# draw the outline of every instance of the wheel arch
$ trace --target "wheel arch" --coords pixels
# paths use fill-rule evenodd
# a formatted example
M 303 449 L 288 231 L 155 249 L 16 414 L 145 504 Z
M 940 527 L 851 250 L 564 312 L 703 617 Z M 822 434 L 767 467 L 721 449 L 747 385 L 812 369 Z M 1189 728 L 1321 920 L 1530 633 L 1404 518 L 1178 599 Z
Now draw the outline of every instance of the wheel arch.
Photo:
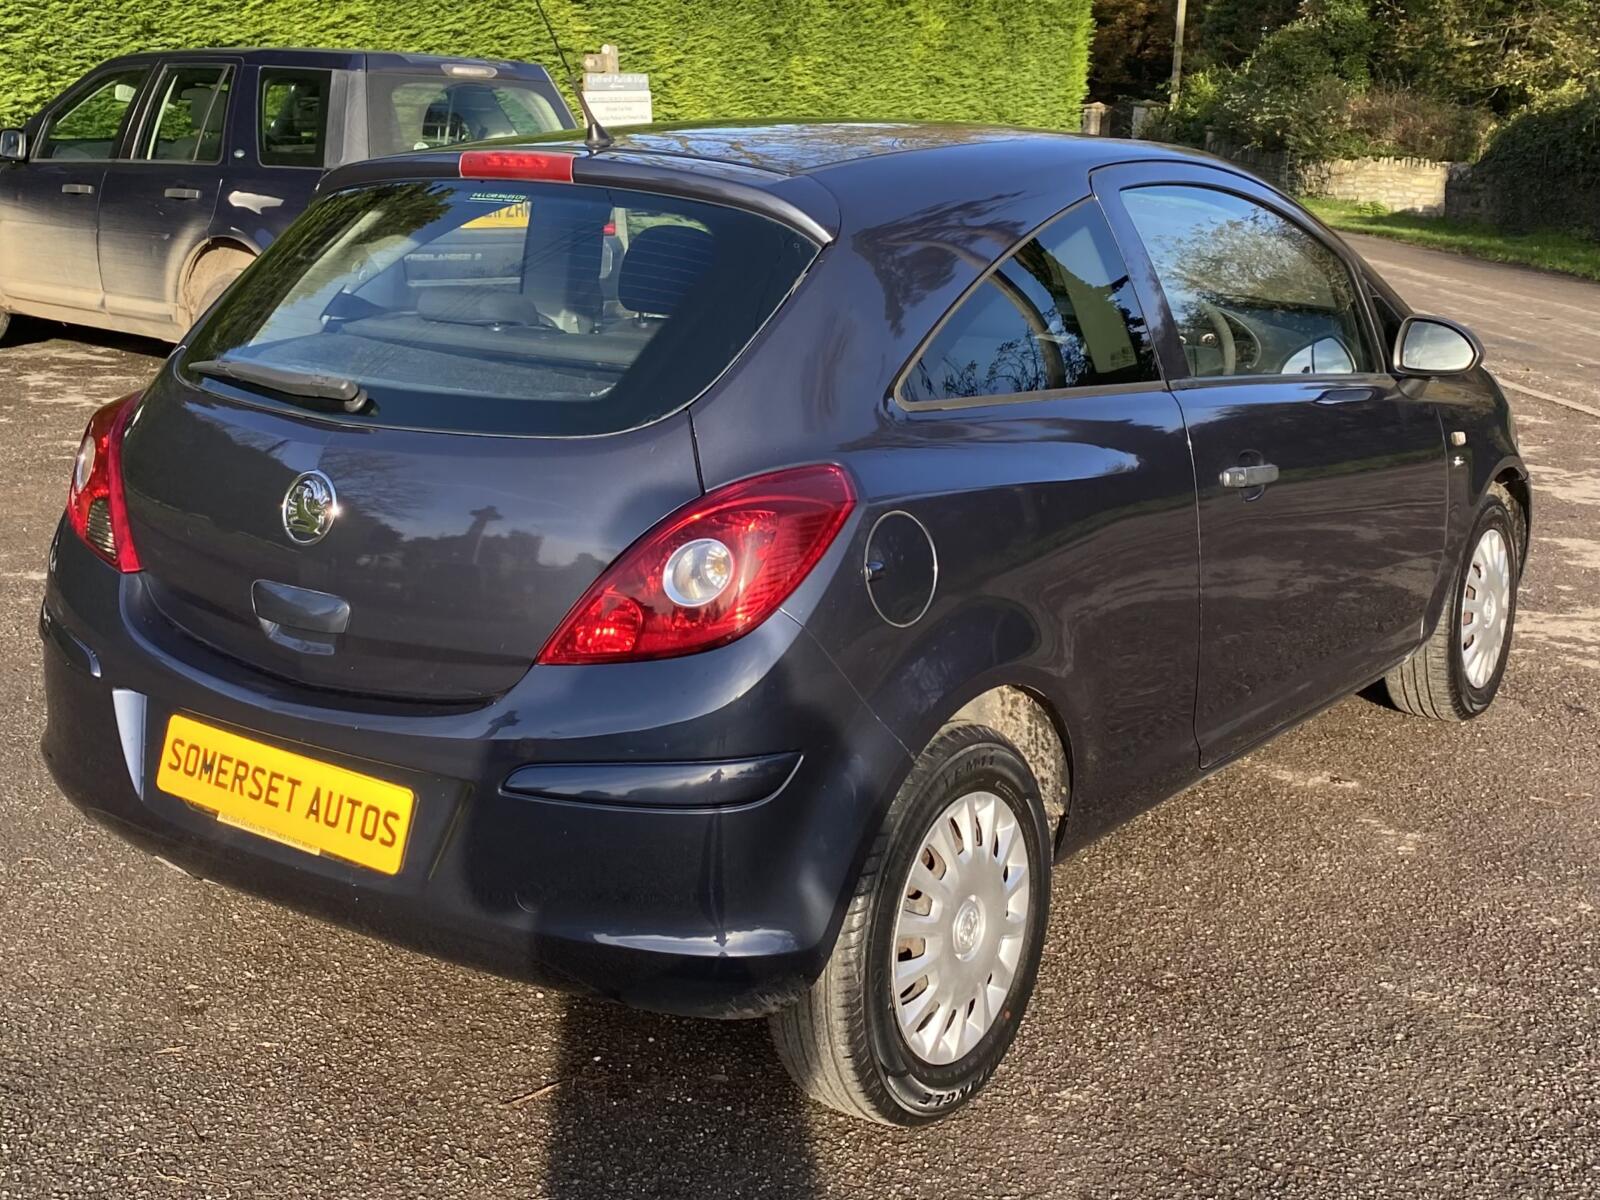
M 1071 745 L 1057 711 L 1043 695 L 1029 688 L 1012 684 L 997 684 L 969 699 L 942 724 L 972 723 L 986 726 L 1007 737 L 1016 747 L 1040 784 L 1041 798 L 1055 841 L 1059 843 L 1070 799 L 1072 774 Z
M 242 239 L 225 235 L 213 235 L 202 241 L 191 253 L 180 275 L 173 310 L 175 321 L 184 330 L 191 329 L 201 315 L 200 298 L 192 293 L 203 264 L 212 256 L 222 253 L 238 253 L 246 255 L 252 263 L 260 252 Z
M 1532 497 L 1529 476 L 1523 464 L 1513 461 L 1502 464 L 1492 477 L 1491 486 L 1497 485 L 1504 489 L 1515 503 L 1517 516 L 1521 526 L 1522 543 L 1519 549 L 1520 565 L 1525 564 L 1531 545 L 1532 523 Z
M 232 250 L 248 254 L 253 260 L 262 251 L 241 237 L 223 234 L 209 236 L 196 245 L 187 258 L 179 275 L 176 300 L 176 306 L 181 312 L 189 301 L 188 290 L 201 261 L 209 254 L 218 251 Z
M 877 717 L 915 760 L 948 724 L 967 723 L 987 725 L 1014 743 L 1040 782 L 1042 801 L 1059 849 L 1072 792 L 1088 768 L 1082 755 L 1088 748 L 1074 734 L 1085 727 L 1073 675 L 1072 655 L 1064 639 L 1045 630 L 1016 604 L 985 597 L 931 623 L 922 622 L 909 633 L 914 640 L 871 676 L 851 681 Z M 879 656 L 864 653 L 851 656 L 858 669 Z

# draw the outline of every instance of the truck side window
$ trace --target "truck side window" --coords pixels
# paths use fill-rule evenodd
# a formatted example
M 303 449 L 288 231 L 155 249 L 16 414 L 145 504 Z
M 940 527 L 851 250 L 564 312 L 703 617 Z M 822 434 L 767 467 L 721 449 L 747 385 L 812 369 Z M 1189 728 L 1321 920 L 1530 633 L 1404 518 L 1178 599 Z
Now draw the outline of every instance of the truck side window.
M 325 165 L 330 71 L 263 69 L 261 73 L 258 158 L 263 166 L 294 166 L 319 168 Z
M 223 133 L 228 106 L 231 70 L 225 66 L 187 65 L 168 69 L 162 77 L 158 91 L 160 98 L 155 118 L 148 127 L 147 139 L 139 158 L 163 161 L 213 163 L 221 161 Z
M 103 78 L 92 90 L 51 121 L 35 157 L 42 159 L 87 160 L 108 160 L 112 158 L 124 121 L 148 73 L 147 67 L 118 72 Z

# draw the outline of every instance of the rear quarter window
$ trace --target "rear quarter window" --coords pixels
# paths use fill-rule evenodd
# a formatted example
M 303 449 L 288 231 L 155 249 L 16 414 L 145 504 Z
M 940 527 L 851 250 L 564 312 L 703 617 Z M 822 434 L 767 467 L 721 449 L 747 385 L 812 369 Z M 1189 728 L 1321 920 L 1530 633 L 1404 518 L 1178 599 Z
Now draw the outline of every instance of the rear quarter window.
M 900 402 L 911 405 L 993 398 L 1019 398 L 1066 389 L 1155 381 L 1158 377 L 1148 330 L 1121 256 L 1098 208 L 1088 200 L 1063 213 L 1001 262 L 948 315 L 900 380 Z
M 192 383 L 203 382 L 187 365 L 209 360 L 329 376 L 358 383 L 374 401 L 361 422 L 411 428 L 550 436 L 594 435 L 634 428 L 683 407 L 721 375 L 786 298 L 818 251 L 816 245 L 784 224 L 740 209 L 640 192 L 582 186 L 446 180 L 389 183 L 330 195 L 314 204 L 226 295 L 192 339 L 183 364 Z M 258 389 L 263 402 L 297 404 L 295 397 Z M 203 386 L 234 388 L 211 374 Z

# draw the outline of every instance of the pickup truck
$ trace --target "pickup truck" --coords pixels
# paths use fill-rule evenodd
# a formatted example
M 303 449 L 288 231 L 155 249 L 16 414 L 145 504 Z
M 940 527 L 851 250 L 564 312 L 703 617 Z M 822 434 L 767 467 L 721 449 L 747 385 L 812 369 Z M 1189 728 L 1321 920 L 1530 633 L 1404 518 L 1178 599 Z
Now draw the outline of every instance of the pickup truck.
M 15 313 L 174 341 L 309 203 L 324 170 L 354 161 L 499 136 L 529 136 L 576 126 L 571 113 L 544 67 L 529 63 L 358 51 L 239 48 L 138 53 L 106 61 L 70 86 L 22 128 L 0 131 L 0 338 Z

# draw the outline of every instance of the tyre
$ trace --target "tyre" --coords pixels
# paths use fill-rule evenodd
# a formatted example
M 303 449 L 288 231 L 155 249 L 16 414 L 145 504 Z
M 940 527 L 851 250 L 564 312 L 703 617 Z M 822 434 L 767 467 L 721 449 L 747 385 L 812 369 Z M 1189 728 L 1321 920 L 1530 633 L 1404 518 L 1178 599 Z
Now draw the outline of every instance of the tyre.
M 1427 641 L 1412 656 L 1389 673 L 1384 682 L 1390 701 L 1407 713 L 1449 721 L 1466 721 L 1485 711 L 1498 691 L 1511 645 L 1522 556 L 1523 524 L 1514 499 L 1498 485 L 1492 487 L 1474 526 L 1448 602 Z
M 1033 988 L 1048 920 L 1051 841 L 1036 779 L 1014 746 L 991 728 L 964 724 L 945 727 L 919 758 L 891 805 L 853 895 L 835 949 L 819 979 L 799 1002 L 769 1019 L 779 1057 L 801 1088 L 816 1100 L 849 1115 L 896 1125 L 927 1124 L 969 1101 L 986 1084 L 1015 1036 Z
M 12 321 L 12 315 L 4 309 L 0 307 L 0 344 L 4 343 L 7 333 Z
M 210 307 L 254 259 L 248 252 L 234 249 L 213 249 L 203 254 L 196 263 L 185 286 L 182 319 L 187 329 Z

